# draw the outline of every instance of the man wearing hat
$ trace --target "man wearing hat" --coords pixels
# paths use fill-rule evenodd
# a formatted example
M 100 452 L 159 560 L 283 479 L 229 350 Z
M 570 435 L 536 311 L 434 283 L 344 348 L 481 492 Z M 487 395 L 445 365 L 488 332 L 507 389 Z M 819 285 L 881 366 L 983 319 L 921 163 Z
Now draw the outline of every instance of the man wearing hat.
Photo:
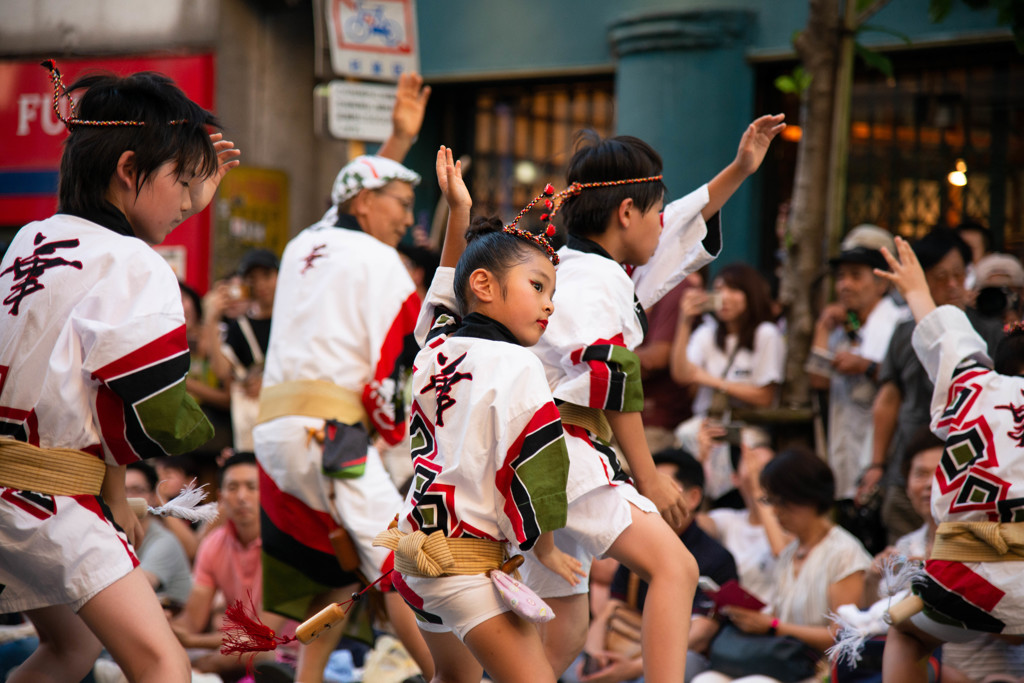
M 338 174 L 332 189 L 332 207 L 319 222 L 305 229 L 288 243 L 282 256 L 257 424 L 253 431 L 256 457 L 260 467 L 264 608 L 302 622 L 332 602 L 344 602 L 362 579 L 373 583 L 387 571 L 388 550 L 371 546 L 375 535 L 387 528 L 403 502 L 370 439 L 396 444 L 406 437 L 406 419 L 400 387 L 418 349 L 412 335 L 421 303 L 414 284 L 395 247 L 413 223 L 414 190 L 421 176 L 393 159 L 365 154 L 350 161 Z M 432 662 L 410 609 L 385 578 L 377 584 L 393 627 L 428 678 L 432 673 Z M 302 649 L 295 680 L 319 681 L 341 629 L 332 629 Z
M 1002 253 L 990 253 L 979 260 L 976 265 L 975 306 L 978 312 L 985 317 L 996 320 L 1001 324 L 1008 324 L 1020 320 L 1022 297 L 1024 293 L 1024 268 L 1016 257 Z
M 808 367 L 812 387 L 829 390 L 828 451 L 829 461 L 836 478 L 836 499 L 853 499 L 856 492 L 858 479 L 870 462 L 872 441 L 872 405 L 877 390 L 878 370 L 888 348 L 890 339 L 897 324 L 908 316 L 905 309 L 888 296 L 889 283 L 873 273 L 874 268 L 889 269 L 879 249 L 884 246 L 894 251 L 893 235 L 883 228 L 868 224 L 856 226 L 842 242 L 840 254 L 829 261 L 835 273 L 837 301 L 824 308 L 815 324 L 811 361 Z

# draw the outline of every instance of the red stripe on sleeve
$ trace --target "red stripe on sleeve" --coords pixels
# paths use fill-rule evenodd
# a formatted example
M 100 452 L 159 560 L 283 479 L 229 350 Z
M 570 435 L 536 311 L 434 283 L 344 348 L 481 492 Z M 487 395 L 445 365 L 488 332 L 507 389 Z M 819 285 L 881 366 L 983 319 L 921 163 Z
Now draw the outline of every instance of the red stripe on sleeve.
M 163 360 L 188 352 L 187 341 L 184 324 L 180 327 L 95 371 L 92 377 L 105 382 L 133 372 Z

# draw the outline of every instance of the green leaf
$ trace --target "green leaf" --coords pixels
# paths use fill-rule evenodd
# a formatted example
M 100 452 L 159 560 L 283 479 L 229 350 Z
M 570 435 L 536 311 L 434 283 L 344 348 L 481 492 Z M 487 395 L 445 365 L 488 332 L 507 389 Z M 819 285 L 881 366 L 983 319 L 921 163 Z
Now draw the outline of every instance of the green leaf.
M 952 8 L 952 0 L 931 0 L 929 10 L 929 14 L 932 22 L 938 22 L 943 21 L 950 12 Z
M 800 95 L 810 87 L 811 78 L 804 67 L 797 65 L 791 74 L 786 74 L 778 77 L 774 80 L 774 84 L 777 89 L 783 93 Z
M 886 77 L 891 78 L 893 75 L 893 69 L 891 60 L 887 57 L 877 52 L 871 50 L 858 43 L 855 48 L 857 54 L 869 68 L 873 68 L 882 72 Z
M 784 75 L 776 78 L 774 82 L 775 87 L 780 91 L 787 94 L 799 94 L 799 89 L 795 81 L 791 75 Z
M 898 38 L 904 43 L 908 45 L 912 44 L 912 39 L 906 34 L 886 27 L 869 24 L 861 25 L 857 30 L 855 34 L 859 34 L 863 32 L 873 32 L 886 34 Z

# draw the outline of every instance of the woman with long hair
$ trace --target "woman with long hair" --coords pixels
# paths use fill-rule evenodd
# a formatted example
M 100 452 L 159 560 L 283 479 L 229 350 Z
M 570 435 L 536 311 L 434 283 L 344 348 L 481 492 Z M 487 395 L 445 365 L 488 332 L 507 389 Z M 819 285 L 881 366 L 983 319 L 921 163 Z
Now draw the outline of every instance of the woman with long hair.
M 704 462 L 707 475 L 707 495 L 713 502 L 732 488 L 729 449 L 720 442 L 726 435 L 724 419 L 734 408 L 763 408 L 773 406 L 779 384 L 784 379 L 784 337 L 774 321 L 769 284 L 754 268 L 744 264 L 732 264 L 723 268 L 712 281 L 712 294 L 696 289 L 688 291 L 681 301 L 678 327 L 671 354 L 670 372 L 676 383 L 696 387 L 692 418 L 677 429 L 677 438 Z M 694 329 L 696 323 L 705 312 L 713 314 Z

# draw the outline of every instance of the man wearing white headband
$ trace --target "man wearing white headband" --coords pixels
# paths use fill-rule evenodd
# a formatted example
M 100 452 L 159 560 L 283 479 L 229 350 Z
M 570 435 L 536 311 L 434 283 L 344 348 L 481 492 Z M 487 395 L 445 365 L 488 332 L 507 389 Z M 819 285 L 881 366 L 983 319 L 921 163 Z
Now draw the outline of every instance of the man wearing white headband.
M 413 189 L 421 177 L 391 158 L 360 155 L 339 172 L 332 191 L 333 206 L 323 218 L 290 240 L 281 259 L 257 425 L 252 432 L 260 469 L 264 608 L 302 622 L 330 603 L 345 601 L 359 580 L 372 583 L 387 572 L 388 550 L 370 547 L 374 536 L 387 527 L 403 503 L 370 438 L 397 444 L 406 436 L 406 420 L 400 387 L 417 349 L 412 334 L 421 303 L 414 284 L 395 248 L 413 222 Z M 382 591 L 390 621 L 429 680 L 433 664 L 411 612 L 385 578 L 374 587 Z M 428 92 L 418 78 L 414 84 L 400 82 L 393 120 L 396 131 L 409 143 L 419 131 Z M 324 666 L 341 630 L 332 628 L 302 650 L 295 680 L 321 682 Z M 400 160 L 409 146 L 387 142 L 381 151 Z

